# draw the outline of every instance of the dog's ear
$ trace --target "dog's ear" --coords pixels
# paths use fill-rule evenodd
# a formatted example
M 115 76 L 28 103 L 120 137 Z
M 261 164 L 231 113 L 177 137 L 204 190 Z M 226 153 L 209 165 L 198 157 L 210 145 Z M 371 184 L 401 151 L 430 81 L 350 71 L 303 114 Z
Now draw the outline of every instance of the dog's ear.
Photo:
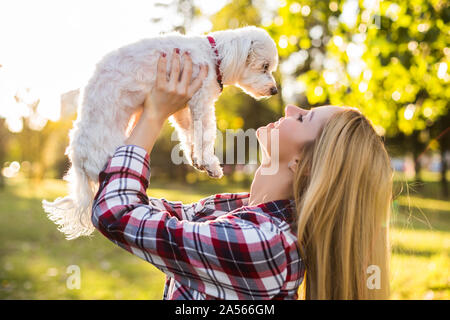
M 251 40 L 250 45 L 248 52 L 246 61 L 246 65 L 249 65 L 251 61 L 251 57 L 253 53 L 253 48 L 254 40 Z

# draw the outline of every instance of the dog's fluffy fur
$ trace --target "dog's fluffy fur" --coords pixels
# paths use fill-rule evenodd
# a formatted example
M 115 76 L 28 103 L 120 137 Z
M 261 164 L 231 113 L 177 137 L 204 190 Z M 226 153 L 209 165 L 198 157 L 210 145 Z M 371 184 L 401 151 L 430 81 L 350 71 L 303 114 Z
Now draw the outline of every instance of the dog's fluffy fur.
M 105 56 L 97 65 L 95 72 L 83 91 L 81 104 L 78 110 L 78 117 L 70 134 L 70 144 L 66 151 L 71 163 L 71 167 L 64 179 L 69 182 L 70 195 L 51 202 L 43 201 L 43 206 L 50 219 L 59 225 L 59 230 L 65 234 L 68 240 L 93 233 L 94 228 L 91 222 L 91 210 L 94 194 L 97 188 L 98 175 L 118 146 L 123 145 L 126 138 L 126 129 L 132 116 L 142 105 L 146 95 L 151 89 L 155 81 L 157 63 L 161 52 L 166 52 L 169 72 L 171 57 L 174 48 L 179 48 L 181 57 L 184 51 L 190 52 L 193 63 L 193 77 L 197 76 L 200 64 L 208 64 L 209 72 L 202 86 L 190 100 L 186 108 L 173 115 L 170 119 L 180 138 L 184 154 L 195 167 L 206 170 L 211 177 L 222 177 L 222 170 L 214 151 L 216 128 L 214 104 L 221 92 L 215 69 L 217 58 L 206 36 L 185 36 L 174 32 L 158 37 L 143 40 L 123 47 Z M 220 69 L 224 85 L 237 85 L 256 99 L 274 94 L 275 82 L 271 74 L 277 68 L 278 56 L 275 43 L 265 30 L 253 26 L 238 29 L 219 31 L 208 34 L 215 40 L 221 62 Z

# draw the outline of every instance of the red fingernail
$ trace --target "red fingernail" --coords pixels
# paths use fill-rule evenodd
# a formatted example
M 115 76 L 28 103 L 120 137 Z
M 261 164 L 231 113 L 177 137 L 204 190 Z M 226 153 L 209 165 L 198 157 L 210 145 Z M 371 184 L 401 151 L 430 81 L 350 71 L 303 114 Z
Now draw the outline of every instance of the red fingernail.
M 176 48 L 175 50 L 178 55 L 180 51 L 179 48 Z
M 166 57 L 166 53 L 165 54 L 164 52 L 160 54 L 164 57 Z

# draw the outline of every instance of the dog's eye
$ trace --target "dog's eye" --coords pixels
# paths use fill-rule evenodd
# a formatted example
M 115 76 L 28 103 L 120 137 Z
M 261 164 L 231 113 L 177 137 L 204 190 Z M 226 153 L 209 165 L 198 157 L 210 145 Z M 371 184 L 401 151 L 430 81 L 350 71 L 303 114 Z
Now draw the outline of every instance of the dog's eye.
M 301 113 L 298 118 L 299 121 L 302 122 L 303 122 L 303 116 Z
M 269 66 L 268 62 L 267 64 L 266 62 L 263 66 L 264 71 L 267 71 Z

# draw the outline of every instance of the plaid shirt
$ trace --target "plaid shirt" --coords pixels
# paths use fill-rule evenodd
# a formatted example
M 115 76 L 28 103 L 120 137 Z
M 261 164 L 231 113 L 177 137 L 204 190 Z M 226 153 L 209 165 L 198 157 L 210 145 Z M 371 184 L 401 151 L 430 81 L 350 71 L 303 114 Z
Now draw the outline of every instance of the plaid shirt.
M 304 265 L 300 259 L 296 235 L 291 230 L 293 211 L 293 200 L 279 200 L 248 207 L 249 193 L 228 193 L 213 195 L 192 204 L 187 204 L 149 197 L 146 193 L 150 178 L 149 155 L 145 150 L 137 146 L 128 145 L 119 147 L 99 175 L 100 185 L 93 204 L 92 222 L 97 229 L 112 242 L 152 264 L 166 274 L 166 281 L 163 299 L 225 299 L 229 300 L 244 299 L 297 299 L 297 290 L 303 279 Z

